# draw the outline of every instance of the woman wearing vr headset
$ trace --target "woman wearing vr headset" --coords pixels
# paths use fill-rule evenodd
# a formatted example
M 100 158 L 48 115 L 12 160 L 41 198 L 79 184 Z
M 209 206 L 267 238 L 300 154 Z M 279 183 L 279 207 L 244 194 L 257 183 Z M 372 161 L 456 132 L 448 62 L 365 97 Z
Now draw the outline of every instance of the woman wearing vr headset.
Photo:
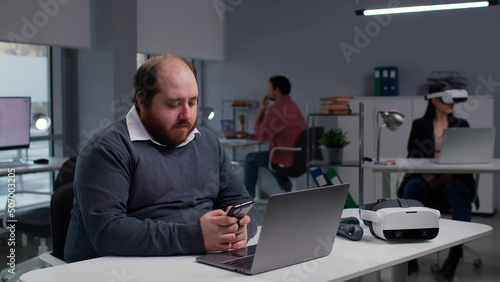
M 454 127 L 469 127 L 468 121 L 453 116 L 454 104 L 467 101 L 467 92 L 462 89 L 455 89 L 449 82 L 439 81 L 432 84 L 426 97 L 428 104 L 424 116 L 413 121 L 408 144 L 408 158 L 438 158 L 440 153 L 443 129 Z M 445 206 L 452 209 L 452 219 L 470 222 L 471 218 L 471 204 L 475 191 L 475 182 L 472 174 L 406 174 L 398 190 L 398 197 L 418 200 L 427 206 L 437 208 Z M 450 248 L 448 256 L 441 269 L 436 270 L 437 274 L 436 279 L 440 281 L 453 280 L 456 268 L 463 253 L 462 245 Z M 409 262 L 409 274 L 418 270 L 418 264 L 416 260 Z

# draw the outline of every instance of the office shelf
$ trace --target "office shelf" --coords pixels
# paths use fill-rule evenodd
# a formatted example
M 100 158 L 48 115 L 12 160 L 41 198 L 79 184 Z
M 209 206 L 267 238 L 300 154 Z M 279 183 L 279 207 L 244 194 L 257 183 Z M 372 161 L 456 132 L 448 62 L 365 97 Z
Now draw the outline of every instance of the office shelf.
M 233 127 L 235 132 L 243 131 L 249 133 L 253 131 L 250 125 L 253 125 L 259 108 L 259 101 L 249 100 L 223 100 L 221 107 L 221 120 L 231 121 Z M 238 116 L 244 116 L 244 119 L 243 123 L 240 123 Z M 221 128 L 223 134 L 225 129 Z
M 309 166 L 312 167 L 319 167 L 317 166 L 324 167 L 359 167 L 359 163 L 357 160 L 345 161 L 341 162 L 343 163 L 328 163 L 327 161 L 319 160 L 313 160 L 309 162 Z
M 308 136 L 307 141 L 308 142 L 307 146 L 308 150 L 307 155 L 307 160 L 311 160 L 307 164 L 308 172 L 311 167 L 353 167 L 359 169 L 359 195 L 358 204 L 363 204 L 363 168 L 362 166 L 364 154 L 363 149 L 364 133 L 364 104 L 359 102 L 359 110 L 357 113 L 345 114 L 333 114 L 311 113 L 307 115 L 307 124 L 308 128 L 316 126 L 316 119 L 320 118 L 359 117 L 359 141 L 358 139 L 359 146 L 359 156 L 358 160 L 343 160 L 342 163 L 329 163 L 324 160 L 311 159 L 311 157 L 316 155 L 315 146 L 310 146 L 309 143 L 315 144 L 317 139 L 322 137 L 320 136 Z M 310 173 L 307 173 L 307 185 L 309 186 Z

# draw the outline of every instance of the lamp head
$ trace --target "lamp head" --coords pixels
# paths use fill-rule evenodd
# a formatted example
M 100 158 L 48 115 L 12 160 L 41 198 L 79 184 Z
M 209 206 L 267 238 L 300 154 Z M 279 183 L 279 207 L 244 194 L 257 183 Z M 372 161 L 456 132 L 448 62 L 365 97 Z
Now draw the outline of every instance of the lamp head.
M 46 115 L 42 113 L 36 113 L 32 115 L 31 126 L 33 131 L 39 133 L 40 133 L 44 132 L 48 130 L 51 124 L 51 119 Z
M 214 118 L 215 114 L 214 109 L 210 107 L 201 107 L 199 110 L 201 114 L 202 118 L 203 118 L 207 120 L 212 120 Z
M 388 111 L 381 111 L 379 112 L 381 115 L 384 122 L 384 126 L 388 128 L 389 130 L 394 131 L 398 129 L 402 124 L 405 118 L 404 114 L 396 110 L 392 110 Z

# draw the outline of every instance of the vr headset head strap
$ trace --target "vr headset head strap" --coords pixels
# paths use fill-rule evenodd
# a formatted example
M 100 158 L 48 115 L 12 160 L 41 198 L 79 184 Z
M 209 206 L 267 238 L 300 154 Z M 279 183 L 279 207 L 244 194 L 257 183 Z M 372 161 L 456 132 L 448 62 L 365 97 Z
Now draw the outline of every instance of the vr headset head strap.
M 441 102 L 445 104 L 453 104 L 457 103 L 466 102 L 468 98 L 468 94 L 466 90 L 464 89 L 449 89 L 439 92 L 426 94 L 425 96 L 425 100 L 430 100 L 434 98 L 440 98 Z

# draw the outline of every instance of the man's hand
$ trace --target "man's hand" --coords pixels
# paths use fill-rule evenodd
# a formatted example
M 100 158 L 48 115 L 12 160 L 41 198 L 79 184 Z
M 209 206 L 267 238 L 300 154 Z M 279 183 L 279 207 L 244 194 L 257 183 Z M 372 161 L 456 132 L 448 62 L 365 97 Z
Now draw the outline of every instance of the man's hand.
M 232 246 L 232 242 L 236 241 L 238 236 L 236 234 L 239 229 L 238 218 L 226 216 L 226 212 L 219 210 L 215 210 L 206 213 L 200 218 L 200 222 L 206 251 L 224 251 L 229 250 Z
M 235 231 L 236 238 L 231 243 L 231 247 L 232 249 L 236 249 L 244 247 L 246 245 L 248 238 L 247 228 L 247 224 L 250 223 L 251 219 L 248 215 L 244 215 L 244 217 L 238 218 L 238 228 L 236 232 Z
M 248 239 L 247 226 L 251 219 L 247 215 L 235 217 L 226 216 L 231 206 L 229 206 L 225 212 L 221 210 L 216 210 L 208 212 L 200 218 L 200 222 L 206 251 L 225 251 L 231 249 L 243 248 L 246 244 Z
M 260 112 L 264 112 L 266 110 L 269 103 L 269 97 L 266 95 L 262 100 L 260 104 Z

